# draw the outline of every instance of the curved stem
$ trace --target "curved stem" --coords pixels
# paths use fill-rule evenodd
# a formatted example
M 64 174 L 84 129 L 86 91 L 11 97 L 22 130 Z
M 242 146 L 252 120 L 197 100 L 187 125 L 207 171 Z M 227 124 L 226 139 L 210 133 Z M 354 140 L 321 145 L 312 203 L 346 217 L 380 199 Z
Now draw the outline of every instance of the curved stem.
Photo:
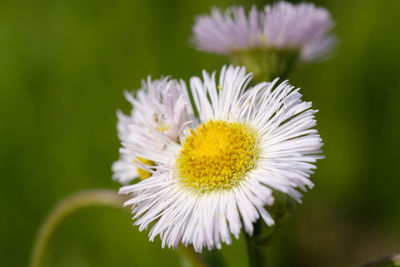
M 58 204 L 56 206 L 47 217 L 41 227 L 35 240 L 29 266 L 32 267 L 41 267 L 43 263 L 46 249 L 52 235 L 64 219 L 73 213 L 82 209 L 97 206 L 102 206 L 121 209 L 128 211 L 130 210 L 126 208 L 123 208 L 123 203 L 128 199 L 111 190 L 94 189 L 92 190 L 88 190 L 77 193 L 65 199 Z M 182 247 L 178 250 L 184 258 L 185 257 L 186 266 L 197 267 L 203 267 L 207 265 L 196 252 L 195 254 L 194 249 Z
M 68 216 L 78 210 L 94 206 L 104 206 L 122 209 L 122 205 L 127 199 L 110 190 L 88 190 L 73 195 L 65 199 L 58 204 L 47 217 L 41 227 L 35 240 L 35 241 L 29 267 L 40 267 L 43 263 L 44 253 L 52 235 L 60 223 Z
M 393 255 L 380 258 L 373 260 L 365 264 L 361 265 L 361 267 L 385 267 L 396 266 L 400 266 L 400 254 L 396 254 L 398 255 Z

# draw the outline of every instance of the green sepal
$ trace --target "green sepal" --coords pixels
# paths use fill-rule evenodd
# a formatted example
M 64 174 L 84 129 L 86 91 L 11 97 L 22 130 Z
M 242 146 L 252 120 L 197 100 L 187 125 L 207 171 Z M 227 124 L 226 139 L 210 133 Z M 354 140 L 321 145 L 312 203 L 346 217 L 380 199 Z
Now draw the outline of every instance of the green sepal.
M 231 60 L 234 65 L 242 65 L 246 67 L 248 72 L 252 72 L 254 76 L 256 82 L 268 81 L 272 81 L 273 79 L 278 77 L 282 79 L 286 79 L 291 71 L 298 62 L 299 56 L 298 51 L 292 50 L 283 50 L 260 48 L 255 48 L 248 50 L 242 50 L 233 52 L 230 56 Z

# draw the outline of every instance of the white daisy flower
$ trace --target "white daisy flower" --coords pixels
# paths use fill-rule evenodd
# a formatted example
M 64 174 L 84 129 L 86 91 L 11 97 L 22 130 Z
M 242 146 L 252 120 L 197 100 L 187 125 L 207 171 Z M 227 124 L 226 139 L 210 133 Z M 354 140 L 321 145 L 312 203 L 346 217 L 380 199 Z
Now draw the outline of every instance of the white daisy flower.
M 182 81 L 171 80 L 167 77 L 159 80 L 152 80 L 150 76 L 146 81 L 142 81 L 142 87 L 137 93 L 136 97 L 134 97 L 134 92 L 125 92 L 125 98 L 132 104 L 133 108 L 130 115 L 125 115 L 120 111 L 117 112 L 118 120 L 117 128 L 119 137 L 122 142 L 128 142 L 132 145 L 136 145 L 136 149 L 147 149 L 141 143 L 136 140 L 132 140 L 131 135 L 139 130 L 145 130 L 149 132 L 157 131 L 172 141 L 178 141 L 180 132 L 187 123 L 188 127 L 194 120 L 193 110 L 192 110 L 185 83 Z M 146 158 L 133 156 L 127 149 L 121 149 L 120 154 L 120 159 L 113 164 L 112 168 L 114 172 L 113 178 L 123 184 L 127 184 L 132 180 L 138 177 L 142 178 L 148 178 L 152 174 L 142 165 L 153 166 L 154 162 Z
M 223 12 L 215 7 L 212 11 L 210 15 L 197 16 L 193 30 L 193 42 L 199 50 L 221 54 L 227 54 L 232 55 L 258 49 L 265 50 L 288 51 L 298 53 L 301 61 L 310 61 L 326 57 L 330 53 L 336 42 L 336 38 L 330 33 L 334 25 L 333 21 L 330 14 L 326 9 L 317 7 L 313 4 L 309 3 L 294 4 L 282 1 L 274 4 L 265 6 L 264 11 L 258 11 L 254 5 L 247 16 L 243 7 L 232 7 Z
M 314 163 L 320 156 L 322 141 L 314 127 L 316 122 L 310 102 L 302 102 L 299 90 L 285 82 L 277 85 L 277 81 L 250 86 L 251 74 L 246 74 L 245 68 L 233 67 L 223 67 L 217 81 L 215 72 L 210 75 L 204 71 L 203 78 L 193 77 L 189 83 L 200 121 L 193 127 L 185 127 L 180 133 L 180 143 L 175 142 L 158 131 L 147 132 L 146 128 L 151 126 L 151 121 L 143 128 L 137 128 L 124 143 L 125 150 L 135 157 L 141 157 L 152 161 L 156 165 L 149 167 L 153 171 L 152 176 L 135 184 L 122 187 L 119 193 L 131 196 L 124 206 L 132 206 L 133 218 L 141 231 L 151 226 L 149 238 L 152 242 L 156 236 L 161 236 L 162 246 L 176 247 L 181 243 L 185 246 L 192 245 L 197 252 L 201 252 L 203 248 L 221 248 L 222 243 L 231 244 L 231 234 L 238 238 L 242 228 L 251 235 L 253 231 L 253 223 L 261 217 L 267 225 L 274 225 L 274 220 L 265 207 L 274 203 L 273 190 L 283 192 L 301 202 L 301 194 L 298 189 L 305 191 L 313 186 L 309 176 L 315 167 Z M 143 144 L 138 148 L 137 143 Z

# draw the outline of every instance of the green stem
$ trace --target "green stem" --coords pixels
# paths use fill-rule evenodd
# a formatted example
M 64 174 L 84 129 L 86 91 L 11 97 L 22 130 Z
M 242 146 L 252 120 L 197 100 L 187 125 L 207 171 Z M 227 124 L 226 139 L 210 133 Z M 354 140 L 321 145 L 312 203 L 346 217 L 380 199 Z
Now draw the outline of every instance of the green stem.
M 70 215 L 79 210 L 96 206 L 102 206 L 121 209 L 128 211 L 130 210 L 122 207 L 127 198 L 119 195 L 115 192 L 111 190 L 104 190 L 98 189 L 96 190 L 88 190 L 77 193 L 65 199 L 58 204 L 56 206 L 47 217 L 41 227 L 35 240 L 29 266 L 32 267 L 39 267 L 43 266 L 45 253 L 50 240 L 57 227 Z M 195 253 L 193 249 L 182 247 L 178 250 L 182 256 L 182 262 L 184 266 L 197 267 L 202 267 L 207 266 L 197 253 Z
M 61 222 L 68 216 L 81 209 L 96 206 L 106 206 L 121 209 L 123 203 L 126 199 L 115 192 L 110 190 L 88 190 L 73 195 L 65 199 L 57 205 L 47 217 L 41 227 L 36 238 L 33 249 L 29 267 L 38 267 L 42 266 L 46 249 L 52 235 Z
M 249 267 L 267 267 L 268 265 L 267 256 L 266 249 L 267 251 L 267 246 L 259 243 L 258 241 L 259 237 L 262 233 L 262 226 L 263 222 L 262 220 L 258 220 L 254 225 L 254 232 L 252 236 L 248 235 L 245 231 L 245 236 L 247 248 L 248 255 Z
M 275 226 L 267 226 L 261 218 L 255 221 L 253 234 L 252 237 L 245 233 L 249 262 L 249 267 L 263 267 L 268 266 L 267 255 L 267 248 L 275 243 L 287 225 L 295 209 L 295 201 L 286 195 L 275 190 L 274 195 L 275 201 L 274 205 L 268 207 L 268 210 L 275 222 Z

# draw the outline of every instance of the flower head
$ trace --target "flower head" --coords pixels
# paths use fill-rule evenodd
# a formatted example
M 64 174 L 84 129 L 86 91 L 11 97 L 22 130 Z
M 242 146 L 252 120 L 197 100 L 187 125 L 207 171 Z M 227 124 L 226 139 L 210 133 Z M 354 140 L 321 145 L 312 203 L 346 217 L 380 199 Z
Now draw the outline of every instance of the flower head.
M 178 141 L 180 131 L 182 131 L 186 124 L 188 125 L 194 121 L 194 117 L 187 91 L 186 84 L 182 81 L 178 81 L 165 78 L 157 80 L 152 80 L 149 76 L 146 81 L 142 81 L 142 87 L 137 93 L 135 98 L 133 92 L 125 92 L 125 98 L 132 104 L 133 108 L 130 115 L 126 115 L 119 111 L 117 112 L 118 118 L 117 128 L 119 137 L 123 143 L 129 144 L 128 147 L 134 146 L 137 149 L 146 149 L 141 142 L 133 137 L 137 131 L 145 131 L 162 135 L 174 142 Z M 154 166 L 154 162 L 144 157 L 134 156 L 126 149 L 122 148 L 120 152 L 120 159 L 113 164 L 114 178 L 120 182 L 126 184 L 136 177 L 147 178 L 151 176 L 151 172 L 142 167 L 143 165 L 150 166 Z
M 246 74 L 245 67 L 222 67 L 218 80 L 214 71 L 211 75 L 203 71 L 203 79 L 194 76 L 189 83 L 196 108 L 199 114 L 199 121 L 192 125 L 186 123 L 177 140 L 173 140 L 161 132 L 144 130 L 152 127 L 152 121 L 143 121 L 144 127 L 138 128 L 130 133 L 131 137 L 123 142 L 125 152 L 132 158 L 140 157 L 153 161 L 154 165 L 143 164 L 143 168 L 152 172 L 152 176 L 135 184 L 122 187 L 119 193 L 128 194 L 131 198 L 124 205 L 131 205 L 136 225 L 142 230 L 151 225 L 149 236 L 151 241 L 158 235 L 162 239 L 162 246 L 176 247 L 181 243 L 186 246 L 192 244 L 198 253 L 205 247 L 211 249 L 215 247 L 220 248 L 222 243 L 231 243 L 232 233 L 237 239 L 242 228 L 251 235 L 253 231 L 253 223 L 260 217 L 269 225 L 274 225 L 274 220 L 265 207 L 274 203 L 273 190 L 282 192 L 301 202 L 301 194 L 298 189 L 305 191 L 314 185 L 309 179 L 316 160 L 322 157 L 319 155 L 322 141 L 314 127 L 316 123 L 310 102 L 303 102 L 299 91 L 285 82 L 278 85 L 276 80 L 272 83 L 262 83 L 250 87 L 251 74 Z
M 258 11 L 254 6 L 247 15 L 242 7 L 232 7 L 223 12 L 215 8 L 212 11 L 211 16 L 205 15 L 197 17 L 193 30 L 194 35 L 193 41 L 198 49 L 201 50 L 221 54 L 236 54 L 245 51 L 258 50 L 288 51 L 297 53 L 301 61 L 309 61 L 319 59 L 328 55 L 335 43 L 335 37 L 329 33 L 334 25 L 331 17 L 329 13 L 326 9 L 317 7 L 310 3 L 305 3 L 295 4 L 284 2 L 279 2 L 275 4 L 265 6 L 264 11 Z

